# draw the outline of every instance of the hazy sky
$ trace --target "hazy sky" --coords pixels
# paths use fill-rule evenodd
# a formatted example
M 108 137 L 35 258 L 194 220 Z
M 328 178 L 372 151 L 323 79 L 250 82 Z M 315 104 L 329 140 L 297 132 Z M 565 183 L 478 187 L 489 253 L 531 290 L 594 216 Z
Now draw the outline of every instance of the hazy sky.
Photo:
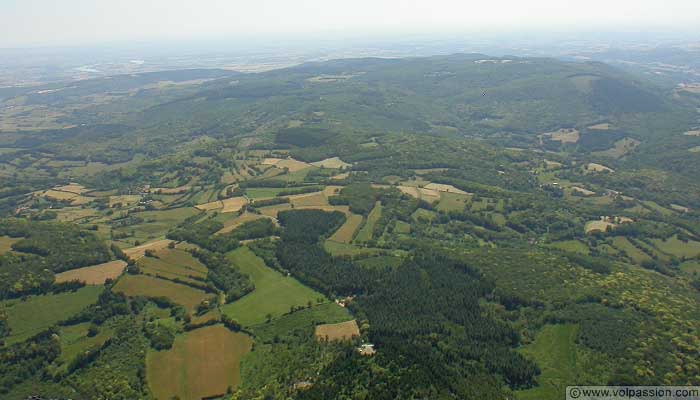
M 175 39 L 250 35 L 315 34 L 347 36 L 380 34 L 448 32 L 492 31 L 606 29 L 666 29 L 697 30 L 700 25 L 700 0 L 387 0 L 121 0 L 0 0 L 0 47 L 16 47 L 42 45 L 88 44 L 110 41 Z

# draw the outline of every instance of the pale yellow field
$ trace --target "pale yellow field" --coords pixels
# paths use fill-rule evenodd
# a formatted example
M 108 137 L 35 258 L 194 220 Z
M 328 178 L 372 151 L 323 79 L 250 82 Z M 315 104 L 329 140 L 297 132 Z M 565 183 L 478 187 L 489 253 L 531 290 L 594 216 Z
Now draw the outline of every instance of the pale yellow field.
M 435 190 L 439 192 L 455 193 L 460 194 L 471 194 L 457 188 L 452 185 L 433 183 L 431 183 L 424 186 L 425 189 Z
M 247 204 L 248 204 L 248 200 L 243 197 L 235 197 L 227 199 L 221 201 L 222 205 L 222 209 L 221 212 L 224 213 L 237 212 Z
M 127 264 L 127 263 L 121 260 L 114 261 L 87 267 L 71 270 L 60 273 L 55 276 L 55 280 L 57 283 L 66 282 L 77 280 L 89 285 L 103 285 L 107 279 L 115 279 L 122 273 Z
M 689 149 L 690 152 L 695 153 L 700 153 L 700 146 L 696 146 L 694 147 Z
M 310 206 L 324 206 L 329 205 L 326 197 L 323 192 L 316 192 L 312 193 L 304 194 L 289 196 L 291 204 L 296 208 Z
M 362 215 L 352 214 L 347 218 L 345 222 L 328 240 L 329 240 L 341 243 L 351 243 L 355 233 L 361 224 L 363 220 Z
M 123 251 L 128 257 L 134 260 L 137 260 L 141 258 L 145 255 L 146 250 L 160 250 L 165 248 L 173 241 L 168 239 L 162 239 L 131 248 L 125 249 Z
M 55 188 L 55 190 L 66 192 L 69 192 L 77 194 L 82 194 L 90 190 L 88 189 L 87 189 L 83 186 L 79 184 L 75 183 L 71 183 L 68 185 L 60 186 Z
M 545 160 L 544 161 L 547 169 L 555 169 L 560 168 L 564 165 L 563 164 L 555 161 Z
M 585 196 L 592 196 L 596 194 L 595 192 L 587 189 L 575 186 L 573 186 L 571 187 L 572 191 L 577 192 Z
M 77 198 L 79 195 L 75 193 L 60 191 L 51 189 L 46 191 L 43 194 L 44 197 L 52 199 L 61 201 L 64 200 L 71 200 Z
M 89 203 L 95 200 L 95 197 L 78 196 L 74 198 L 73 198 L 70 205 L 77 206 Z
M 547 137 L 551 140 L 556 141 L 563 143 L 577 143 L 580 138 L 580 133 L 578 130 L 571 128 L 563 128 L 556 131 L 551 132 L 547 132 L 540 135 L 542 137 Z
M 700 137 L 700 130 L 692 130 L 684 133 L 685 136 L 691 136 Z
M 343 188 L 343 186 L 339 186 L 329 185 L 324 188 L 323 192 L 326 197 L 333 196 L 337 195 Z
M 219 200 L 216 201 L 197 205 L 194 207 L 202 211 L 206 211 L 219 210 L 223 208 L 223 202 Z
M 440 192 L 436 190 L 418 187 L 410 186 L 398 186 L 398 189 L 402 192 L 417 199 L 424 200 L 428 202 L 438 201 L 440 198 Z
M 117 204 L 122 204 L 122 206 L 125 206 L 137 203 L 141 200 L 141 195 L 120 195 L 118 196 L 109 196 L 109 206 L 111 207 Z
M 338 174 L 331 177 L 332 180 L 343 180 L 349 177 L 351 175 L 348 173 L 340 173 L 342 174 Z
M 335 169 L 339 169 L 349 167 L 352 165 L 343 161 L 338 157 L 334 157 L 332 158 L 328 158 L 317 162 L 313 162 L 310 164 L 319 167 Z
M 288 203 L 283 203 L 285 204 L 281 204 L 260 208 L 259 210 L 262 214 L 263 215 L 274 218 L 277 218 L 279 211 L 290 210 L 292 206 Z
M 604 151 L 598 152 L 596 154 L 612 157 L 621 157 L 633 151 L 637 147 L 642 143 L 635 139 L 626 137 L 620 140 L 616 141 L 614 147 Z
M 192 186 L 186 185 L 174 188 L 152 188 L 151 191 L 152 192 L 156 194 L 179 194 L 184 193 L 190 190 Z
M 315 336 L 317 340 L 332 341 L 340 341 L 349 340 L 360 335 L 360 333 L 356 320 L 352 320 L 340 323 L 317 325 L 315 329 Z
M 162 351 L 149 351 L 146 357 L 147 381 L 156 398 L 165 400 L 174 398 L 187 399 L 218 398 L 224 396 L 229 388 L 235 389 L 240 382 L 240 361 L 252 348 L 253 340 L 250 336 L 240 333 L 235 333 L 220 325 L 213 325 L 178 335 L 171 349 Z
M 420 198 L 420 194 L 417 187 L 409 186 L 398 186 L 398 189 L 403 193 L 418 199 Z
M 303 169 L 310 167 L 310 164 L 290 158 L 286 159 L 274 158 L 267 158 L 262 161 L 262 165 L 272 165 L 280 169 L 287 168 L 291 172 L 296 172 Z
M 597 220 L 599 221 L 590 221 L 586 224 L 585 229 L 585 233 L 591 233 L 597 231 L 602 232 L 606 232 L 608 227 L 615 227 L 616 225 L 612 223 L 605 221 Z
M 245 223 L 251 221 L 262 218 L 265 218 L 269 216 L 255 214 L 246 212 L 240 216 L 232 220 L 224 222 L 224 227 L 215 234 L 221 234 L 229 232 L 235 229 Z
M 689 212 L 691 210 L 687 207 L 675 204 L 670 204 L 670 206 L 673 210 L 685 213 Z
M 593 125 L 588 127 L 588 129 L 595 130 L 608 130 L 611 128 L 611 124 L 609 123 L 601 123 L 599 124 Z
M 232 198 L 196 205 L 195 208 L 204 211 L 220 210 L 223 213 L 236 212 L 238 211 L 249 202 L 243 197 L 235 197 Z
M 0 236 L 0 255 L 1 255 L 11 250 L 12 248 L 11 249 L 12 244 L 20 240 L 20 238 L 12 238 L 8 236 Z
M 596 172 L 614 172 L 614 170 L 608 167 L 601 164 L 594 163 L 591 163 L 587 164 L 586 169 L 587 171 Z

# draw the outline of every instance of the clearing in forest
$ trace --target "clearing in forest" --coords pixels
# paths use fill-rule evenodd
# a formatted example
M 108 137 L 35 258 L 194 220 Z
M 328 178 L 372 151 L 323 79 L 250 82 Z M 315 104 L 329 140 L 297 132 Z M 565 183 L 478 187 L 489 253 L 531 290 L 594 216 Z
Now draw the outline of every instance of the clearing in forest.
M 538 136 L 541 138 L 548 138 L 553 141 L 557 141 L 563 144 L 570 143 L 577 143 L 580 138 L 580 132 L 573 128 L 563 128 L 556 131 L 544 133 Z
M 376 201 L 374 208 L 370 212 L 365 223 L 357 234 L 355 238 L 356 242 L 365 242 L 371 240 L 373 236 L 374 227 L 379 220 L 381 216 L 382 210 L 382 206 L 380 201 Z
M 244 197 L 233 197 L 235 198 L 224 199 L 197 205 L 194 207 L 200 210 L 205 211 L 219 210 L 223 213 L 235 212 L 239 211 L 242 207 L 248 203 L 248 200 Z
M 640 141 L 632 138 L 626 137 L 622 139 L 615 142 L 614 147 L 600 152 L 596 152 L 596 154 L 604 156 L 613 157 L 619 158 L 624 156 L 635 150 L 641 143 Z
M 134 247 L 125 249 L 123 249 L 123 253 L 128 257 L 133 260 L 137 260 L 145 255 L 146 250 L 152 250 L 157 251 L 168 247 L 172 240 L 167 239 L 159 240 Z
M 205 285 L 200 281 L 206 279 L 208 269 L 198 260 L 192 256 L 189 252 L 178 249 L 166 249 L 157 251 L 156 257 L 142 257 L 138 262 L 141 272 L 147 275 L 173 280 L 178 280 L 198 286 Z
M 355 319 L 349 321 L 333 324 L 325 324 L 316 326 L 315 331 L 315 336 L 318 341 L 342 341 L 349 340 L 360 335 L 359 328 Z
M 303 194 L 288 196 L 291 203 L 295 208 L 304 207 L 326 206 L 329 205 L 327 198 L 323 192 L 315 192 L 311 193 Z
M 230 232 L 234 230 L 245 223 L 262 218 L 268 217 L 264 215 L 255 214 L 247 212 L 233 219 L 223 222 L 224 226 L 221 230 L 217 231 L 216 234 L 222 234 Z
M 171 349 L 160 351 L 149 351 L 146 358 L 147 381 L 156 398 L 163 399 L 179 398 L 184 399 L 198 399 L 224 396 L 229 389 L 235 389 L 240 382 L 240 364 L 242 357 L 252 349 L 253 338 L 245 334 L 232 332 L 222 325 L 213 325 L 188 332 L 177 336 Z
M 311 165 L 324 168 L 337 169 L 346 168 L 352 166 L 352 165 L 343 161 L 338 157 L 328 158 L 323 160 L 311 163 Z
M 120 195 L 116 196 L 109 196 L 109 206 L 110 208 L 120 203 L 122 207 L 123 207 L 138 203 L 141 199 L 141 195 Z
M 22 238 L 14 238 L 7 236 L 0 236 L 0 255 L 12 250 L 12 244 L 13 244 L 21 239 Z
M 290 158 L 285 159 L 275 158 L 267 158 L 262 161 L 262 165 L 272 165 L 279 169 L 283 169 L 285 168 L 289 170 L 289 172 L 296 172 L 307 168 L 311 166 L 310 164 Z
M 105 263 L 71 270 L 56 274 L 55 279 L 56 283 L 68 282 L 77 280 L 87 285 L 103 285 L 108 278 L 113 280 L 120 276 L 127 265 L 126 261 L 118 260 Z
M 351 214 L 346 220 L 344 224 L 329 238 L 329 240 L 341 243 L 350 243 L 354 237 L 355 233 L 363 221 L 363 216 L 355 214 Z
M 588 127 L 588 129 L 593 130 L 607 130 L 611 129 L 611 124 L 609 123 L 600 123 Z
M 579 329 L 577 325 L 567 324 L 565 325 L 545 325 L 537 334 L 534 341 L 520 350 L 522 354 L 536 362 L 542 371 L 538 379 L 539 383 L 537 387 L 516 392 L 516 400 L 528 400 L 553 399 L 558 398 L 569 383 L 578 380 L 577 368 L 579 367 L 577 360 L 576 336 Z
M 586 170 L 592 172 L 610 172 L 610 173 L 614 172 L 614 170 L 608 167 L 601 164 L 594 163 L 590 163 L 586 165 Z
M 227 254 L 227 257 L 240 272 L 249 276 L 255 288 L 252 292 L 233 302 L 222 307 L 222 311 L 227 315 L 235 319 L 243 326 L 251 326 L 265 322 L 268 315 L 273 318 L 278 317 L 290 311 L 291 307 L 306 307 L 310 301 L 313 305 L 320 299 L 325 299 L 323 295 L 302 284 L 294 278 L 283 274 L 267 266 L 261 258 L 256 255 L 247 247 L 241 247 Z
M 453 193 L 466 195 L 471 193 L 469 193 L 464 191 L 455 187 L 456 186 L 446 184 L 430 183 L 424 186 L 425 189 L 434 190 L 439 191 L 437 192 Z
M 398 189 L 403 193 L 418 199 L 424 200 L 428 202 L 432 202 L 440 200 L 440 192 L 436 190 L 419 187 L 411 186 L 398 186 Z
M 116 292 L 120 292 L 130 297 L 136 297 L 140 296 L 149 297 L 165 297 L 184 307 L 191 313 L 202 301 L 212 296 L 201 290 L 196 289 L 189 286 L 145 275 L 131 275 L 127 274 L 120 279 L 113 289 Z

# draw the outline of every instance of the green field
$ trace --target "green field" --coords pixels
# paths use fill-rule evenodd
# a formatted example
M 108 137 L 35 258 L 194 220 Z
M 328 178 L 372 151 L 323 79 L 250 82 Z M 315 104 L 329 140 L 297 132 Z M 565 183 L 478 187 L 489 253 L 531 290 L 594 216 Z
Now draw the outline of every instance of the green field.
M 681 271 L 692 276 L 695 276 L 700 275 L 700 261 L 689 261 L 682 263 L 680 266 Z
M 437 210 L 446 212 L 453 211 L 463 211 L 465 207 L 469 202 L 470 196 L 462 194 L 454 193 L 444 192 L 440 194 L 440 200 L 437 206 Z
M 578 327 L 574 325 L 545 325 L 537 335 L 534 342 L 522 349 L 523 355 L 536 361 L 542 372 L 538 380 L 539 386 L 534 388 L 517 392 L 517 398 L 521 400 L 534 400 L 559 399 L 563 398 L 566 386 L 576 382 L 576 371 L 577 365 L 575 341 Z
M 380 255 L 380 256 L 369 257 L 367 258 L 355 261 L 355 263 L 363 267 L 368 268 L 387 268 L 385 267 L 395 268 L 401 265 L 402 261 L 403 261 L 401 257 Z
M 6 236 L 0 236 L 0 255 L 3 254 L 12 249 L 11 247 L 13 243 L 17 242 L 21 238 L 13 238 Z
M 362 247 L 350 244 L 342 243 L 326 240 L 324 243 L 324 247 L 327 252 L 334 256 L 343 256 L 347 255 L 351 256 L 364 255 L 373 255 L 378 253 L 380 251 L 378 249 Z
M 700 255 L 700 242 L 692 241 L 684 242 L 680 240 L 675 236 L 674 236 L 664 241 L 657 239 L 652 239 L 652 241 L 657 248 L 665 253 L 673 255 L 677 257 L 695 257 Z
M 264 322 L 268 313 L 274 318 L 289 312 L 292 306 L 306 306 L 308 302 L 315 304 L 321 299 L 327 301 L 321 294 L 303 285 L 295 279 L 284 275 L 266 266 L 262 259 L 258 257 L 246 247 L 242 247 L 227 254 L 230 261 L 243 273 L 249 275 L 255 287 L 254 291 L 235 301 L 222 307 L 222 311 L 227 315 L 235 319 L 244 326 L 251 326 Z
M 79 312 L 87 306 L 96 302 L 99 295 L 103 291 L 103 286 L 86 286 L 76 291 L 49 295 L 31 296 L 24 301 L 20 300 L 10 300 L 0 303 L 6 310 L 8 318 L 8 323 L 11 329 L 11 334 L 6 338 L 6 342 L 10 344 L 22 341 L 59 322 Z
M 585 254 L 589 254 L 589 250 L 588 246 L 581 242 L 577 240 L 569 240 L 565 241 L 554 242 L 548 245 L 548 247 L 556 248 L 570 252 Z
M 621 236 L 618 236 L 613 239 L 613 243 L 616 248 L 625 252 L 635 263 L 640 264 L 645 261 L 651 259 L 648 255 L 639 249 L 635 246 L 626 238 Z
M 291 332 L 296 329 L 307 327 L 312 328 L 319 324 L 326 324 L 337 323 L 347 321 L 352 318 L 347 309 L 339 306 L 332 302 L 318 305 L 289 314 L 278 317 L 272 323 L 264 323 L 256 325 L 251 328 L 256 337 L 263 341 L 270 340 L 277 335 L 283 336 Z
M 355 241 L 360 242 L 365 242 L 371 240 L 373 234 L 374 226 L 381 216 L 382 206 L 380 202 L 376 202 L 374 208 L 370 212 L 365 223 L 359 231 L 356 236 Z
M 196 306 L 214 295 L 185 285 L 176 283 L 166 280 L 144 275 L 130 275 L 128 274 L 121 277 L 113 289 L 116 292 L 121 292 L 130 297 L 144 296 L 149 297 L 166 297 L 178 304 L 183 306 L 189 311 L 194 310 Z
M 98 334 L 91 337 L 87 335 L 91 323 L 87 322 L 69 326 L 61 327 L 59 339 L 61 346 L 61 354 L 58 360 L 63 363 L 70 363 L 75 357 L 84 352 L 102 346 L 113 334 L 113 328 L 107 323 L 103 324 L 99 329 Z
M 266 198 L 273 197 L 277 196 L 279 192 L 289 190 L 286 188 L 248 188 L 245 192 L 248 197 L 252 199 Z
M 144 257 L 138 260 L 138 264 L 144 274 L 161 277 L 173 280 L 178 279 L 183 281 L 201 285 L 202 283 L 192 278 L 197 278 L 201 280 L 205 279 L 207 274 L 207 268 L 203 265 L 188 252 L 180 249 L 170 249 L 166 248 L 157 252 L 157 258 L 153 257 Z
M 200 211 L 191 207 L 187 207 L 161 211 L 149 211 L 133 214 L 145 221 L 138 224 L 115 229 L 115 232 L 123 232 L 129 234 L 133 231 L 134 235 L 133 238 L 143 241 L 164 236 L 168 230 L 180 223 L 188 217 L 198 214 Z

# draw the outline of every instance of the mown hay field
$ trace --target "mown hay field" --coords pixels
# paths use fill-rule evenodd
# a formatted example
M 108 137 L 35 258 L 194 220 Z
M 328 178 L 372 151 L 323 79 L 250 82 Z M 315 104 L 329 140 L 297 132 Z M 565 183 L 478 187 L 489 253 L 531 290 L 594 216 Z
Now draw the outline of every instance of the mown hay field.
M 123 249 L 124 254 L 126 254 L 130 259 L 137 260 L 144 257 L 146 250 L 152 250 L 157 251 L 168 247 L 168 245 L 173 241 L 168 239 L 163 239 L 141 245 L 131 248 Z
M 382 211 L 382 207 L 381 202 L 377 201 L 374 207 L 370 212 L 365 223 L 357 234 L 355 240 L 357 242 L 365 242 L 371 240 L 372 238 L 374 227 L 378 221 L 381 216 Z
M 221 230 L 217 231 L 216 234 L 221 234 L 233 231 L 234 230 L 245 223 L 262 218 L 266 218 L 266 216 L 257 214 L 249 213 L 247 212 L 233 219 L 228 220 L 223 222 L 224 226 Z
M 437 206 L 437 210 L 446 212 L 453 211 L 464 211 L 465 207 L 469 203 L 471 196 L 462 194 L 443 192 L 441 194 L 440 201 Z
M 329 205 L 326 197 L 323 192 L 315 192 L 313 193 L 294 195 L 289 197 L 291 203 L 295 208 L 302 207 L 308 207 L 325 206 Z
M 338 157 L 328 158 L 323 160 L 310 163 L 313 165 L 319 167 L 334 169 L 338 169 L 345 168 L 352 166 L 352 165 L 343 161 Z
M 0 255 L 12 250 L 12 244 L 13 244 L 21 239 L 22 238 L 14 238 L 7 236 L 0 236 Z
M 144 274 L 172 280 L 179 280 L 197 285 L 204 285 L 201 281 L 206 278 L 207 272 L 207 268 L 198 260 L 185 250 L 165 248 L 156 252 L 156 257 L 143 257 L 138 260 L 138 264 Z
M 363 216 L 355 214 L 351 214 L 346 220 L 344 224 L 329 238 L 329 240 L 341 243 L 351 243 L 356 232 L 363 221 Z
M 183 399 L 199 399 L 225 395 L 229 388 L 235 389 L 240 382 L 240 359 L 251 350 L 253 341 L 248 335 L 232 332 L 222 325 L 214 325 L 198 329 L 177 336 L 171 349 L 163 351 L 149 351 L 146 357 L 147 380 L 152 393 L 159 399 L 170 399 L 175 397 Z
M 166 280 L 144 275 L 129 275 L 127 274 L 120 279 L 113 289 L 116 292 L 120 292 L 131 297 L 143 296 L 152 297 L 165 297 L 182 306 L 191 312 L 204 300 L 212 296 L 203 291 L 185 285 L 172 282 Z
M 71 270 L 59 273 L 55 276 L 55 280 L 57 283 L 73 281 L 76 280 L 84 283 L 87 285 L 103 285 L 107 279 L 115 279 L 120 276 L 127 264 L 127 263 L 121 260 L 116 260 L 110 262 Z
M 360 335 L 359 328 L 355 319 L 349 321 L 332 324 L 324 324 L 316 326 L 314 334 L 317 340 L 326 341 L 342 341 L 349 340 Z
M 222 311 L 227 315 L 235 319 L 243 326 L 251 326 L 264 322 L 268 313 L 273 319 L 289 312 L 292 306 L 306 306 L 310 302 L 315 305 L 319 299 L 326 301 L 323 295 L 305 286 L 291 276 L 286 276 L 273 269 L 266 266 L 263 260 L 257 256 L 248 247 L 241 247 L 227 254 L 227 258 L 243 273 L 248 275 L 255 286 L 254 291 L 235 301 L 222 307 Z

